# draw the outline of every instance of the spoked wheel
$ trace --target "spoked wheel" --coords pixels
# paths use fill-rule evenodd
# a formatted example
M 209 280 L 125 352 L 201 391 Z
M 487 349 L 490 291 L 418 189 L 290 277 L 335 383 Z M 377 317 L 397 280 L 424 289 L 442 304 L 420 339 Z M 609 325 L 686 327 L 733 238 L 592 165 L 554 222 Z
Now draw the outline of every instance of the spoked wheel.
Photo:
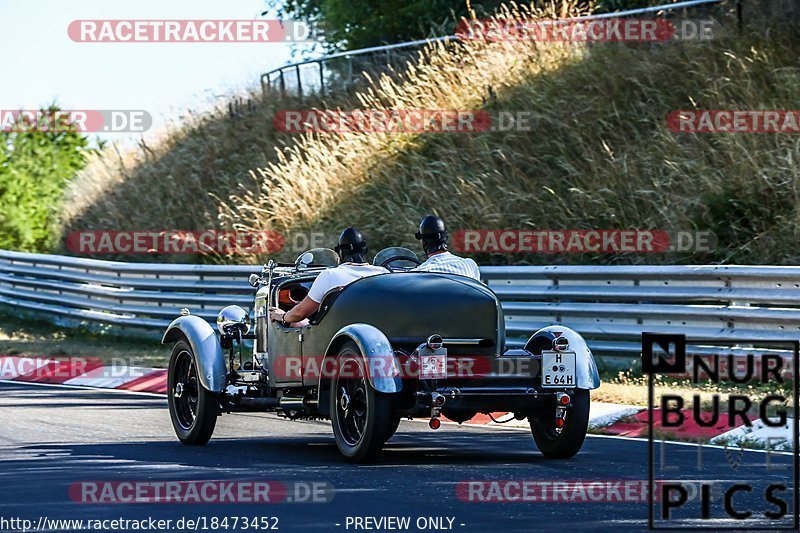
M 331 385 L 330 398 L 332 426 L 337 445 L 341 453 L 349 460 L 355 462 L 370 462 L 374 459 L 386 440 L 392 422 L 389 397 L 374 390 L 367 378 L 363 359 L 356 344 L 348 341 L 341 349 L 338 356 L 338 369 Z
M 184 340 L 175 343 L 170 360 L 168 375 L 168 402 L 170 415 L 176 434 L 181 442 L 188 445 L 205 445 L 213 434 L 219 410 L 219 405 L 217 395 L 203 388 L 198 379 L 194 356 L 191 346 Z
M 584 389 L 575 389 L 572 395 L 572 407 L 566 410 L 563 428 L 558 429 L 555 424 L 555 413 L 543 417 L 531 419 L 530 424 L 533 437 L 539 449 L 545 457 L 561 459 L 570 458 L 576 455 L 583 445 L 588 428 L 590 400 L 589 391 Z

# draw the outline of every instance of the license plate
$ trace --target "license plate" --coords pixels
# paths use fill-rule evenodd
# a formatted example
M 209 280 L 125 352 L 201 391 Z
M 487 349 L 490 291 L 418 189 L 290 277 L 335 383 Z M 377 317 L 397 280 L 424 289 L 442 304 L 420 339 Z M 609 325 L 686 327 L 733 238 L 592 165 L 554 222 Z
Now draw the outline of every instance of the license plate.
M 446 350 L 438 350 L 436 353 L 420 355 L 420 379 L 445 379 L 447 376 L 447 355 Z
M 542 388 L 572 388 L 576 386 L 576 354 L 571 352 L 542 351 Z

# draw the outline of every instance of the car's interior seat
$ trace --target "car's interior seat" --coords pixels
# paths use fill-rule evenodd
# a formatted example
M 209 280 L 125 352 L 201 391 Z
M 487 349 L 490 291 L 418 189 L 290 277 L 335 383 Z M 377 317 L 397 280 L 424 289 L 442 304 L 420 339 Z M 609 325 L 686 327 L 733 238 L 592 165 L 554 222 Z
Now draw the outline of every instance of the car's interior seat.
M 345 287 L 336 287 L 327 292 L 323 298 L 318 311 L 317 311 L 308 317 L 309 325 L 317 325 L 321 320 L 326 315 L 333 303 L 343 291 Z

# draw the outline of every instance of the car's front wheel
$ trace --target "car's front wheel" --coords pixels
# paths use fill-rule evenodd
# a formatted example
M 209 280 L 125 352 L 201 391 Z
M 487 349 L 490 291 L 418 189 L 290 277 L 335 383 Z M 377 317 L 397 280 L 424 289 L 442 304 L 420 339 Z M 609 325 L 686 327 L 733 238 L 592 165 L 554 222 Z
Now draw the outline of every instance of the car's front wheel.
M 332 381 L 330 392 L 331 415 L 333 431 L 338 449 L 350 461 L 363 463 L 374 460 L 384 443 L 389 432 L 392 419 L 390 397 L 375 390 L 370 384 L 366 374 L 364 360 L 356 344 L 348 341 L 339 351 L 337 371 Z
M 198 378 L 194 354 L 188 342 L 181 340 L 175 344 L 170 360 L 168 374 L 168 403 L 170 415 L 176 434 L 182 443 L 188 445 L 203 445 L 207 443 L 213 434 L 219 412 L 219 403 L 218 396 L 212 392 L 204 389 Z
M 590 402 L 589 390 L 583 389 L 575 389 L 572 398 L 572 407 L 566 411 L 563 428 L 557 428 L 555 422 L 555 413 L 531 419 L 530 424 L 532 435 L 539 449 L 545 457 L 559 459 L 570 458 L 576 455 L 582 446 L 588 429 Z

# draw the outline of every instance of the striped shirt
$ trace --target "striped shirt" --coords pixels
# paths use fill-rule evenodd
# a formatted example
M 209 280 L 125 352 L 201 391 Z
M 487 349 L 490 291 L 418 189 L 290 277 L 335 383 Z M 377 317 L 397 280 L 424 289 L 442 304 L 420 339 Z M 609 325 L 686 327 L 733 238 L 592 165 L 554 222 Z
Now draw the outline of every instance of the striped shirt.
M 449 252 L 444 252 L 431 255 L 424 263 L 411 270 L 418 271 L 434 272 L 455 274 L 473 278 L 480 281 L 480 272 L 477 264 L 473 259 L 459 257 Z

